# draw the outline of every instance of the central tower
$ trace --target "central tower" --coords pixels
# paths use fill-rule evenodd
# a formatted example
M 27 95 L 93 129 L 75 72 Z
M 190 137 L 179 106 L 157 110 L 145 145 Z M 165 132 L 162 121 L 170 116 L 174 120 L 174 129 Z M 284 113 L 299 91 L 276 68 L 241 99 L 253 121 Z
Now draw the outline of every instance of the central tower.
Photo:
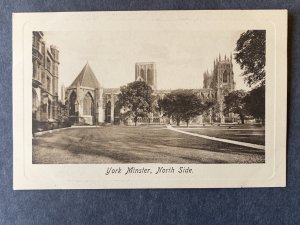
M 157 79 L 156 68 L 156 64 L 153 62 L 144 62 L 140 63 L 136 63 L 135 66 L 135 81 L 142 81 L 146 82 L 149 86 L 151 86 L 153 90 L 157 90 Z

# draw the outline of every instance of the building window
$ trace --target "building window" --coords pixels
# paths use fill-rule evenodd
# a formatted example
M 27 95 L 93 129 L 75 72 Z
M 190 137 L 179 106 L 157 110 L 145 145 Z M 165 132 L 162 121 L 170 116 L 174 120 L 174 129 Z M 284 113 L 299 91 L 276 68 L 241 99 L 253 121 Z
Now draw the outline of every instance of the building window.
M 50 77 L 48 77 L 47 75 L 47 89 L 50 93 L 51 83 Z
M 85 96 L 83 102 L 83 114 L 86 115 L 93 115 L 93 100 L 91 94 L 88 92 Z
M 45 85 L 45 73 L 43 69 L 41 72 L 41 79 L 42 85 Z
M 73 91 L 70 96 L 69 103 L 70 101 L 70 116 L 76 116 L 76 102 L 77 96 L 75 92 Z
M 51 72 L 51 62 L 49 58 L 47 58 L 47 63 L 46 67 L 49 72 Z
M 45 45 L 46 44 L 42 43 L 41 44 L 42 48 L 41 46 L 42 50 L 41 52 L 42 54 L 42 65 L 45 66 Z
M 147 84 L 149 85 L 153 85 L 154 84 L 153 79 L 153 75 L 151 70 L 149 68 L 147 71 Z
M 34 60 L 33 63 L 33 78 L 36 79 L 37 79 L 38 67 L 38 65 L 37 60 Z
M 140 77 L 144 80 L 142 81 L 146 81 L 145 77 L 145 73 L 144 69 L 141 69 L 140 72 Z
M 227 83 L 228 81 L 228 74 L 226 70 L 225 70 L 223 74 L 223 83 Z
M 108 101 L 105 108 L 105 122 L 110 123 L 111 121 L 111 103 L 112 102 Z

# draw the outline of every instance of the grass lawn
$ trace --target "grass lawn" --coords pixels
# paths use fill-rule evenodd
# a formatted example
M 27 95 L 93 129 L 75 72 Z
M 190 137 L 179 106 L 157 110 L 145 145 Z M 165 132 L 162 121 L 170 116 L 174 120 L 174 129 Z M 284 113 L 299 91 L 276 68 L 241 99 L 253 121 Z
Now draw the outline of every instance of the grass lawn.
M 196 164 L 201 163 L 264 163 L 265 159 L 265 151 L 216 141 L 209 140 L 180 133 L 169 130 L 164 127 L 142 127 L 104 126 L 95 128 L 72 128 L 38 136 L 33 139 L 33 153 L 32 158 L 34 163 L 61 164 L 74 163 L 179 163 L 192 163 Z

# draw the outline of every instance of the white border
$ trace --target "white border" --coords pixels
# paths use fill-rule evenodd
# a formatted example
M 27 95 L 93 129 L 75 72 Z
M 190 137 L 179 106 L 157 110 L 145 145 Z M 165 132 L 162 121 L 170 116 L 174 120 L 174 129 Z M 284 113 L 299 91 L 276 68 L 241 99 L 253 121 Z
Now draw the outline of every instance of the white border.
M 34 189 L 104 189 L 109 188 L 113 189 L 126 188 L 205 188 L 228 187 L 284 187 L 286 183 L 286 118 L 287 96 L 287 10 L 281 10 L 227 10 L 211 11 L 151 11 L 129 12 L 82 12 L 60 13 L 19 13 L 13 14 L 13 115 L 14 175 L 13 186 L 15 190 Z M 174 167 L 189 166 L 193 168 L 194 174 L 176 175 L 172 174 L 150 175 L 136 175 L 126 176 L 122 175 L 104 176 L 108 164 L 72 164 L 40 165 L 32 164 L 31 105 L 32 68 L 31 61 L 31 31 L 36 30 L 79 30 L 91 31 L 98 26 L 105 27 L 105 21 L 128 22 L 146 22 L 153 19 L 166 20 L 172 20 L 177 23 L 184 21 L 200 20 L 206 23 L 208 27 L 213 27 L 217 29 L 226 25 L 226 29 L 267 29 L 266 68 L 266 163 L 262 164 L 195 164 L 173 165 Z M 155 169 L 160 164 L 113 164 L 114 167 L 126 168 L 131 165 L 137 167 L 145 167 Z

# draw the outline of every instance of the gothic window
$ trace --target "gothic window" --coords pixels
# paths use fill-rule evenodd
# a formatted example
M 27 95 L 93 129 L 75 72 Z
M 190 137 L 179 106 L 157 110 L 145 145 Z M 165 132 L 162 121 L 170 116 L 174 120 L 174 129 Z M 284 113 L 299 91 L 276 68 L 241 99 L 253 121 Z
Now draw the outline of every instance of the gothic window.
M 146 81 L 145 77 L 145 73 L 144 69 L 141 69 L 140 71 L 140 75 L 144 82 L 145 81 Z
M 153 85 L 153 80 L 152 82 L 153 78 L 153 75 L 151 69 L 149 69 L 151 68 L 147 69 L 147 84 L 149 85 Z
M 47 58 L 47 65 L 46 66 L 48 71 L 51 72 L 50 67 L 51 69 L 51 62 L 49 58 Z
M 45 74 L 44 70 L 42 70 L 41 75 L 41 79 L 42 85 L 45 85 Z
M 70 116 L 76 116 L 76 102 L 77 96 L 75 92 L 73 91 L 70 96 L 69 103 L 70 101 Z
M 83 114 L 86 115 L 93 115 L 93 99 L 90 93 L 88 92 L 85 96 L 83 102 Z
M 225 70 L 223 74 L 223 83 L 227 83 L 228 81 L 228 74 L 226 70 Z
M 112 102 L 108 101 L 105 108 L 105 121 L 108 123 L 112 122 L 111 121 L 111 103 Z
M 42 50 L 41 52 L 42 54 L 42 65 L 45 66 L 45 44 L 43 43 L 41 44 L 42 48 L 41 46 Z
M 50 77 L 48 77 L 47 75 L 47 89 L 50 93 L 51 83 Z

